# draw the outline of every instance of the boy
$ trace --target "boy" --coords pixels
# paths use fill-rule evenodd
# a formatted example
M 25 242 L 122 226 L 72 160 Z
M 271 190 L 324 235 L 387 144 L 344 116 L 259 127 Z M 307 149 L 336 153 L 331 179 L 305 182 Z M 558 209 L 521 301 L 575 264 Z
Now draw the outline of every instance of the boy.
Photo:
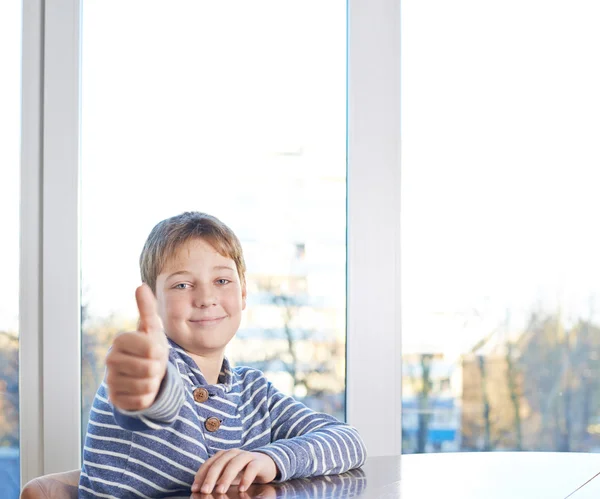
M 140 256 L 142 284 L 135 292 L 140 318 L 138 331 L 122 333 L 116 337 L 106 359 L 106 376 L 97 393 L 91 410 L 84 450 L 78 497 L 166 497 L 188 492 L 221 493 L 236 484 L 242 493 L 252 484 L 339 473 L 361 466 L 366 458 L 366 449 L 356 430 L 328 415 L 314 412 L 276 389 L 259 370 L 246 367 L 232 368 L 224 354 L 225 347 L 237 332 L 246 302 L 245 264 L 239 240 L 227 226 L 214 217 L 196 212 L 188 212 L 162 221 L 151 231 Z

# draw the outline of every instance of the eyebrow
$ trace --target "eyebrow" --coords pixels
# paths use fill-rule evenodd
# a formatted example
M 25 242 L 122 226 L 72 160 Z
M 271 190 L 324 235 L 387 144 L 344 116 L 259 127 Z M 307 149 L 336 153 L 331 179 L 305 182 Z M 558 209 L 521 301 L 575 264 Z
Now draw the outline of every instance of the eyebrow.
M 168 275 L 166 279 L 169 279 L 175 276 L 185 274 L 190 274 L 190 272 L 185 270 L 181 270 L 179 271 L 173 272 L 172 274 Z
M 216 266 L 212 268 L 215 270 L 226 270 L 235 271 L 232 267 L 224 265 L 219 265 L 221 266 Z
M 191 272 L 187 270 L 180 270 L 178 271 L 171 273 L 173 274 L 168 275 L 166 279 L 169 279 L 175 276 L 185 274 L 191 274 Z M 221 265 L 213 267 L 213 270 L 228 270 L 234 272 L 236 271 L 232 268 L 232 267 L 224 265 Z

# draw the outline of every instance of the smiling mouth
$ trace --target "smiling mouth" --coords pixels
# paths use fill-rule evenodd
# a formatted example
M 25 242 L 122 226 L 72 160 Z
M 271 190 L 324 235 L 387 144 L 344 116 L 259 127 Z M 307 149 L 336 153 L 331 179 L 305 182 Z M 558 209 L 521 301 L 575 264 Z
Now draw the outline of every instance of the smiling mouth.
M 202 326 L 208 326 L 212 325 L 217 324 L 222 321 L 225 317 L 225 316 L 222 317 L 206 318 L 194 320 L 190 320 L 191 323 Z

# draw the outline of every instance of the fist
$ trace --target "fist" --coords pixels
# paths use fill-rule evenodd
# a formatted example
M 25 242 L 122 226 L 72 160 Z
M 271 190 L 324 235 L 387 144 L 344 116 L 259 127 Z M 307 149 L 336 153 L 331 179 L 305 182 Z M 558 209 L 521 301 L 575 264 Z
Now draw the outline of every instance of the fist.
M 140 318 L 137 331 L 120 333 L 115 339 L 106 359 L 107 372 L 105 381 L 108 388 L 108 396 L 112 404 L 118 409 L 129 411 L 136 411 L 146 409 L 154 403 L 166 372 L 168 359 L 168 344 L 157 309 L 156 300 L 151 290 L 146 284 L 142 284 L 136 291 L 136 299 Z

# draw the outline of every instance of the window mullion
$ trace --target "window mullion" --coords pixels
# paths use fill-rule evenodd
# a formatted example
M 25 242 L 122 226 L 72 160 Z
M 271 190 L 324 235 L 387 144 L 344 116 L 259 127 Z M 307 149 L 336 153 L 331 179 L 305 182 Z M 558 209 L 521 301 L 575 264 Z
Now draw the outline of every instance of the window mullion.
M 347 418 L 363 435 L 370 455 L 399 455 L 401 451 L 401 345 L 400 322 L 400 38 L 400 0 L 349 0 L 348 5 L 348 323 L 347 356 L 348 370 L 347 393 Z
M 25 483 L 43 473 L 43 437 L 42 408 L 43 394 L 41 378 L 42 372 L 41 356 L 42 348 L 41 323 L 42 318 L 41 301 L 41 233 L 42 222 L 41 207 L 42 122 L 43 110 L 42 90 L 43 72 L 43 0 L 23 1 L 22 30 L 22 79 L 21 138 L 21 194 L 20 227 L 19 366 L 19 393 L 21 484 Z
M 43 171 L 43 256 L 42 275 L 43 337 L 42 368 L 43 375 L 44 473 L 69 470 L 80 466 L 81 357 L 80 346 L 80 267 L 79 234 L 79 180 L 80 10 L 80 0 L 46 0 L 45 5 Z

